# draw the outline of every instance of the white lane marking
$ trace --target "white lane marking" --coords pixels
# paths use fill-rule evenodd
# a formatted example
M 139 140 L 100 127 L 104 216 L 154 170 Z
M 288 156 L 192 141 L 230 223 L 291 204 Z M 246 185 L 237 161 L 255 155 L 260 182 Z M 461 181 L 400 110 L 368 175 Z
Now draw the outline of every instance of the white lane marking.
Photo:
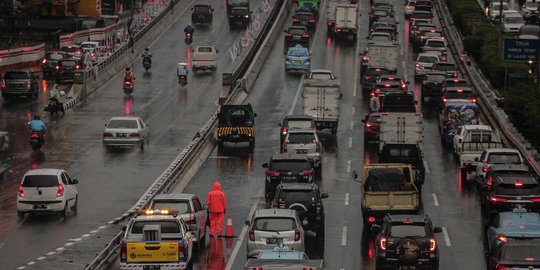
M 43 256 L 42 256 L 36 259 L 39 260 L 43 260 L 47 258 Z
M 354 126 L 354 121 L 351 121 L 350 124 L 350 130 L 353 130 Z
M 99 232 L 97 231 L 99 230 L 94 230 L 89 232 L 92 234 Z
M 73 239 L 68 239 L 68 240 L 73 242 L 77 242 L 82 240 L 82 238 L 75 238 Z
M 351 148 L 353 143 L 353 138 L 351 137 L 350 136 L 348 144 L 349 148 Z
M 423 163 L 424 163 L 425 171 L 428 175 L 430 172 L 427 160 L 424 160 Z
M 305 75 L 302 75 L 301 80 L 298 86 L 296 94 L 287 115 L 291 115 L 293 113 L 294 109 L 295 108 L 299 98 L 301 91 L 302 93 L 304 79 Z
M 27 268 L 25 266 L 21 266 L 15 269 L 20 270 Z
M 85 238 L 90 236 L 90 234 L 85 234 L 81 236 L 81 238 Z
M 74 245 L 74 243 L 70 242 L 67 243 L 63 246 L 70 246 Z
M 347 173 L 350 173 L 351 167 L 351 160 L 348 160 L 347 163 Z
M 345 205 L 348 206 L 349 205 L 350 195 L 351 194 L 347 193 L 345 195 Z
M 451 243 L 448 232 L 446 227 L 442 227 L 442 230 L 446 244 L 446 246 L 451 246 Z
M 98 229 L 104 229 L 108 227 L 105 225 L 98 227 Z
M 432 193 L 432 195 L 435 206 L 439 206 L 439 202 L 436 194 L 434 193 Z
M 31 261 L 26 264 L 28 265 L 32 265 L 36 263 L 33 261 Z
M 347 244 L 347 226 L 343 226 L 342 233 L 341 245 L 344 246 Z
M 225 270 L 230 270 L 232 267 L 241 245 L 244 241 L 244 239 L 248 230 L 249 226 L 245 225 L 242 230 L 239 237 L 238 236 L 238 241 L 236 241 L 234 248 L 228 261 Z M 258 193 L 256 197 L 257 197 L 257 199 L 252 206 L 248 215 L 248 218 L 252 217 L 260 201 L 263 194 L 263 190 L 261 188 Z
M 57 253 L 55 252 L 50 252 L 45 255 L 51 256 Z
M 60 252 L 64 250 L 65 248 L 64 247 L 60 247 L 55 250 L 59 252 Z
M 401 69 L 405 71 L 407 70 L 406 67 L 406 62 L 404 61 L 402 61 L 402 68 L 404 69 Z M 404 78 L 402 78 L 406 81 L 407 81 L 408 75 L 408 73 L 406 72 L 404 72 Z
M 351 115 L 354 116 L 355 114 L 355 108 L 353 105 L 351 108 Z

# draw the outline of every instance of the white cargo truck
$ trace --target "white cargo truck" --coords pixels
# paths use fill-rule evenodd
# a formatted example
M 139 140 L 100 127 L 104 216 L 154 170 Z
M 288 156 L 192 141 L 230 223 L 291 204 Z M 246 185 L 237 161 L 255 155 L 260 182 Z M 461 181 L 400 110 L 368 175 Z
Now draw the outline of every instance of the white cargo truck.
M 343 38 L 351 40 L 356 40 L 357 36 L 358 19 L 358 6 L 353 4 L 345 4 L 337 2 L 331 6 L 328 12 L 328 30 L 330 34 L 337 38 Z
M 333 135 L 337 134 L 337 129 L 339 120 L 341 91 L 340 90 L 340 83 L 338 79 L 330 80 L 326 80 L 306 79 L 304 82 L 302 94 L 303 100 L 303 114 L 313 117 L 316 125 L 317 130 L 330 129 Z
M 363 58 L 363 69 L 367 69 L 367 67 L 383 67 L 389 69 L 393 74 L 397 73 L 398 66 L 398 62 L 399 48 L 398 44 L 392 43 L 373 43 L 369 44 L 366 50 L 366 54 Z

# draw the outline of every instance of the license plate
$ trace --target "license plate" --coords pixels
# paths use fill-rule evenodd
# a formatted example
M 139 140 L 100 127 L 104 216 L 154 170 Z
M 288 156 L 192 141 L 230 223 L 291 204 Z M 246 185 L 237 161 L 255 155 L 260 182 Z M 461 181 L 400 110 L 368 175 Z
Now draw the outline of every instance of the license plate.
M 306 149 L 299 149 L 295 152 L 297 152 L 297 154 L 305 154 L 309 151 Z
M 46 209 L 47 207 L 47 205 L 45 204 L 34 204 L 33 207 L 35 209 Z
M 307 21 L 303 21 L 302 20 L 301 25 L 307 25 L 308 22 Z
M 279 241 L 282 241 L 282 238 L 267 238 L 266 240 L 267 244 L 275 244 Z
M 116 137 L 126 137 L 126 134 L 124 133 L 118 133 L 117 132 Z
M 293 60 L 293 63 L 298 64 L 302 64 L 302 61 L 300 60 Z
M 282 177 L 282 180 L 287 181 L 291 181 L 296 180 L 296 177 L 294 176 L 286 176 Z

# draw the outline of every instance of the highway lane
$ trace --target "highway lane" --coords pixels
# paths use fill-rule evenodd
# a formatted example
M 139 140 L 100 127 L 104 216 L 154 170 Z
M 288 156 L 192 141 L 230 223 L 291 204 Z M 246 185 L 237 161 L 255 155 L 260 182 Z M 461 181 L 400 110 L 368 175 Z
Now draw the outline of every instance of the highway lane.
M 196 32 L 192 46 L 210 44 L 220 49 L 217 73 L 211 74 L 190 74 L 189 83 L 184 89 L 179 86 L 175 73 L 176 63 L 190 59 L 191 54 L 183 42 L 183 29 L 190 21 L 190 4 L 172 25 L 149 47 L 153 53 L 153 66 L 149 73 L 144 73 L 140 57 L 134 64 L 137 81 L 134 94 L 130 97 L 125 96 L 121 88 L 121 74 L 114 77 L 88 98 L 84 104 L 67 113 L 64 117 L 46 117 L 49 129 L 46 135 L 46 144 L 40 153 L 33 153 L 28 145 L 26 123 L 34 112 L 39 112 L 46 104 L 45 94 L 41 96 L 38 102 L 11 103 L 2 105 L 0 130 L 10 130 L 12 139 L 11 151 L 6 161 L 11 170 L 2 180 L 0 225 L 0 260 L 5 262 L 3 266 L 9 269 L 15 268 L 60 246 L 71 239 L 75 239 L 115 218 L 131 207 L 148 187 L 191 140 L 197 131 L 217 109 L 216 101 L 221 87 L 221 73 L 231 65 L 228 49 L 241 34 L 239 30 L 229 31 L 223 1 L 210 1 L 216 10 L 212 27 L 195 26 Z M 80 200 L 78 216 L 69 216 L 66 220 L 54 215 L 30 215 L 21 221 L 17 220 L 15 208 L 16 188 L 27 169 L 46 167 L 63 167 L 74 177 L 80 180 L 78 187 Z M 101 135 L 104 125 L 111 116 L 139 115 L 151 125 L 150 146 L 141 151 L 137 148 L 108 152 L 101 146 Z M 261 4 L 256 2 L 254 10 Z

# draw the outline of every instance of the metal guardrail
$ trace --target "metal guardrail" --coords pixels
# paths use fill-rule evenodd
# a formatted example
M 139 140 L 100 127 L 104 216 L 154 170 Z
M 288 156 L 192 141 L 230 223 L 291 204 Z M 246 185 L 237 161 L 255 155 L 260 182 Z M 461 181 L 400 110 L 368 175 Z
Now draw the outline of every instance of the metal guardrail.
M 493 89 L 478 67 L 475 62 L 471 60 L 471 67 L 466 62 L 455 59 L 462 73 L 467 76 L 469 80 L 473 85 L 480 97 L 479 101 L 481 110 L 488 119 L 491 125 L 497 128 L 502 132 L 505 145 L 511 146 L 517 148 L 525 158 L 530 168 L 538 175 L 540 175 L 540 167 L 537 162 L 535 156 L 537 152 L 530 145 L 512 124 L 506 114 L 497 104 L 497 91 Z M 460 55 L 463 51 L 462 37 L 458 31 L 454 26 L 453 20 L 447 7 L 443 0 L 436 0 L 435 9 L 438 14 L 443 30 L 448 38 L 450 49 L 455 57 Z
M 200 152 L 206 145 L 208 141 L 213 139 L 216 126 L 218 122 L 216 111 L 202 128 L 197 133 L 192 141 L 179 155 L 167 169 L 163 172 L 143 195 L 133 207 L 121 216 L 114 220 L 114 223 L 118 223 L 134 215 L 137 211 L 146 207 L 154 196 L 165 191 L 169 191 L 184 174 Z M 102 269 L 110 263 L 111 258 L 114 258 L 118 251 L 118 247 L 124 232 L 120 232 L 112 239 L 105 249 L 100 252 L 92 262 L 85 267 L 86 270 L 93 270 Z M 278 0 L 271 14 L 267 19 L 257 41 L 262 40 L 267 35 L 281 8 L 286 2 L 285 0 Z M 245 74 L 249 65 L 260 48 L 262 42 L 255 43 L 250 52 L 235 72 L 239 78 Z M 227 104 L 235 100 L 242 91 L 241 85 L 236 85 L 224 103 Z

